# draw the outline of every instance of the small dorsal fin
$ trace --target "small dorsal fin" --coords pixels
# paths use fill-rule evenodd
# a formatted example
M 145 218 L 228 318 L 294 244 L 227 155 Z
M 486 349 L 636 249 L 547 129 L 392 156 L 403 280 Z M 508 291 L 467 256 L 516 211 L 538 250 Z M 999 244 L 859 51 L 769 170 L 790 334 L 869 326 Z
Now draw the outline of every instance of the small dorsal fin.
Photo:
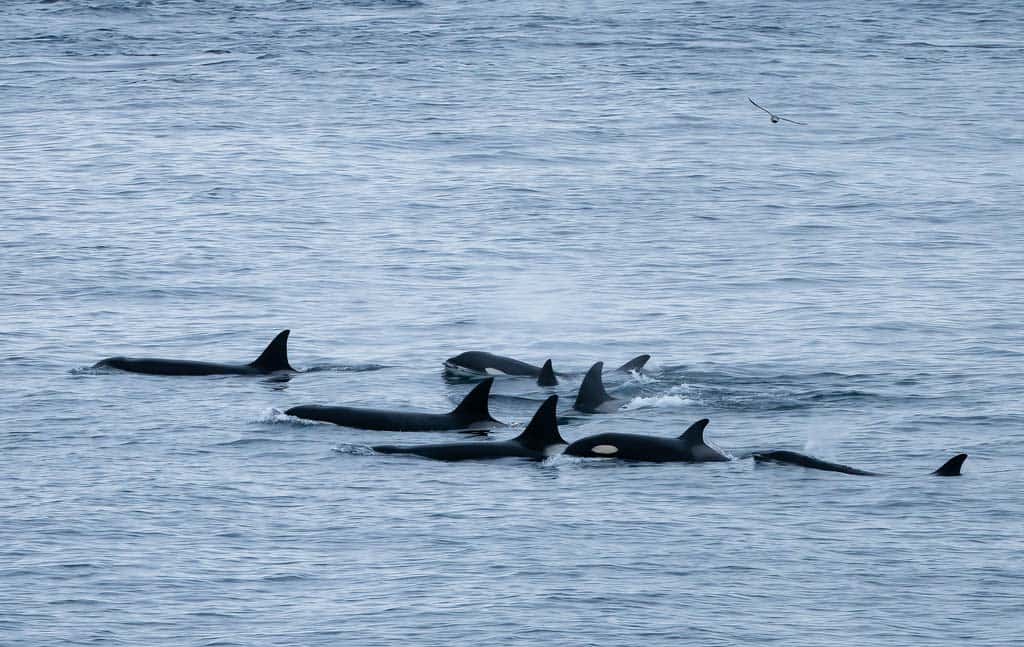
M 536 383 L 540 386 L 555 386 L 559 383 L 553 370 L 552 361 L 550 358 L 545 361 Z
M 964 452 L 953 457 L 932 473 L 933 475 L 942 476 L 961 476 L 961 468 L 968 455 Z
M 691 445 L 701 445 L 705 444 L 703 437 L 704 431 L 706 427 L 709 423 L 709 419 L 705 418 L 694 422 L 679 438 L 682 440 L 686 441 Z
M 540 406 L 525 429 L 515 440 L 524 446 L 534 451 L 542 452 L 552 445 L 567 444 L 565 440 L 560 436 L 557 423 L 556 408 L 558 396 L 553 394 Z
M 481 382 L 469 392 L 458 406 L 452 410 L 451 415 L 464 419 L 468 422 L 485 421 L 497 421 L 490 416 L 488 405 L 489 394 L 495 378 L 487 378 Z
M 632 359 L 621 366 L 616 370 L 620 372 L 630 373 L 634 371 L 641 371 L 650 358 L 650 354 L 642 354 Z
M 287 329 L 280 332 L 268 345 L 260 356 L 249 365 L 266 372 L 270 372 L 284 370 L 294 371 L 295 369 L 289 365 L 287 354 L 287 342 L 290 331 Z
M 593 412 L 603 403 L 613 399 L 606 391 L 602 381 L 603 362 L 598 361 L 588 371 L 581 385 L 574 405 L 574 409 L 585 412 Z

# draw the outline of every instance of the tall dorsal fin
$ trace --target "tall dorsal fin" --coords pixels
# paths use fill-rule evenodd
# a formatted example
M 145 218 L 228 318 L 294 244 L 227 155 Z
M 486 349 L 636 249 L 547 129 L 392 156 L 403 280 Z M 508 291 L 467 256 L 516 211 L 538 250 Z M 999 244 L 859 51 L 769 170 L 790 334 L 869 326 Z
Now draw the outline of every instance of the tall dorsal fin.
M 630 360 L 618 368 L 617 371 L 629 373 L 635 371 L 641 371 L 650 358 L 650 354 L 642 354 Z
M 553 370 L 552 361 L 550 358 L 545 361 L 536 383 L 541 386 L 555 386 L 559 383 Z
M 679 438 L 691 445 L 701 445 L 705 444 L 703 437 L 704 431 L 706 427 L 709 423 L 709 419 L 705 418 L 694 422 Z
M 964 452 L 953 457 L 932 473 L 933 475 L 942 476 L 961 476 L 961 468 L 968 455 Z
M 603 362 L 598 361 L 588 371 L 580 387 L 574 406 L 576 410 L 587 412 L 593 412 L 603 403 L 613 399 L 605 390 L 602 378 Z
M 497 421 L 490 416 L 488 405 L 489 394 L 495 378 L 487 378 L 481 382 L 469 392 L 458 406 L 452 410 L 451 415 L 464 419 L 468 422 L 483 421 Z
M 514 440 L 531 450 L 541 452 L 552 445 L 567 444 L 565 440 L 560 436 L 557 423 L 556 408 L 558 396 L 553 394 L 540 406 L 524 431 Z
M 260 356 L 254 361 L 250 365 L 263 371 L 270 372 L 282 370 L 296 370 L 288 363 L 287 350 L 287 342 L 290 331 L 287 329 L 280 332 L 268 345 Z

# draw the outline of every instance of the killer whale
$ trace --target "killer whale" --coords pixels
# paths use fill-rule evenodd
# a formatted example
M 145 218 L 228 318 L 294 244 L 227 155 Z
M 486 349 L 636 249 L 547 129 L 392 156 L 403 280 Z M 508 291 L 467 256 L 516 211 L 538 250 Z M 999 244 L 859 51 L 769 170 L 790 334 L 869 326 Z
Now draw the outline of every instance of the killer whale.
M 483 441 L 417 445 L 409 446 L 381 445 L 372 447 L 375 452 L 383 454 L 411 454 L 433 459 L 447 461 L 477 460 L 505 458 L 525 458 L 539 461 L 557 452 L 557 448 L 567 444 L 559 434 L 556 417 L 557 395 L 552 395 L 538 408 L 525 430 L 518 436 L 510 440 L 493 442 Z
M 625 460 L 655 462 L 714 462 L 731 460 L 721 452 L 705 443 L 703 435 L 709 420 L 705 418 L 694 423 L 678 438 L 619 433 L 604 433 L 586 437 L 573 442 L 565 449 L 564 453 L 572 456 L 602 458 L 615 458 Z
M 450 358 L 443 363 L 448 371 L 466 371 L 489 375 L 501 375 L 524 376 L 535 378 L 539 386 L 556 386 L 559 382 L 553 370 L 551 359 L 546 360 L 543 366 L 539 367 L 511 358 L 480 351 L 468 351 Z
M 876 476 L 882 476 L 882 474 L 827 461 L 796 452 L 783 450 L 753 452 L 752 456 L 757 463 L 768 462 L 800 466 L 810 469 L 843 473 L 853 475 Z M 938 476 L 960 476 L 962 465 L 968 456 L 965 452 L 954 456 L 931 474 Z
M 550 358 L 540 367 L 511 358 L 481 351 L 468 351 L 447 359 L 444 363 L 446 369 L 453 371 L 469 371 L 475 373 L 491 375 L 503 375 L 524 376 L 536 378 L 540 386 L 554 386 L 558 384 L 557 378 L 552 368 Z M 643 354 L 632 359 L 615 370 L 628 373 L 641 370 L 650 358 L 649 354 Z
M 361 408 L 342 406 L 302 405 L 290 408 L 285 413 L 299 418 L 333 423 L 339 425 L 361 429 L 391 431 L 434 431 L 479 429 L 501 423 L 490 416 L 487 402 L 494 378 L 488 378 L 474 387 L 455 409 L 443 414 Z
M 623 405 L 624 401 L 609 395 L 605 389 L 602 378 L 603 362 L 598 361 L 587 372 L 579 389 L 573 408 L 584 413 L 608 413 L 616 411 Z
M 152 358 L 110 357 L 95 363 L 94 368 L 113 368 L 130 372 L 155 375 L 196 376 L 224 374 L 251 375 L 259 375 L 282 371 L 296 371 L 288 362 L 287 351 L 287 341 L 290 331 L 286 329 L 280 332 L 267 346 L 257 359 L 247 364 L 227 364 L 199 361 Z

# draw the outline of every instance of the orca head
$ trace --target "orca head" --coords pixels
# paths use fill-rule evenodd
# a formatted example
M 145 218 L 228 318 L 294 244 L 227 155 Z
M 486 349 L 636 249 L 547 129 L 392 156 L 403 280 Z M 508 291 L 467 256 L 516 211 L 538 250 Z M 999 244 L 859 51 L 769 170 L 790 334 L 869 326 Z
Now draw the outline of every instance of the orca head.
M 619 458 L 625 449 L 622 445 L 624 440 L 621 434 L 599 434 L 581 438 L 571 443 L 565 448 L 564 454 L 584 458 Z
M 482 353 L 478 351 L 467 351 L 449 358 L 443 363 L 447 369 L 466 370 L 474 372 L 484 372 L 485 368 L 485 363 L 481 358 Z
M 629 373 L 642 371 L 644 367 L 650 358 L 650 354 L 642 354 L 628 361 L 616 369 L 619 372 Z

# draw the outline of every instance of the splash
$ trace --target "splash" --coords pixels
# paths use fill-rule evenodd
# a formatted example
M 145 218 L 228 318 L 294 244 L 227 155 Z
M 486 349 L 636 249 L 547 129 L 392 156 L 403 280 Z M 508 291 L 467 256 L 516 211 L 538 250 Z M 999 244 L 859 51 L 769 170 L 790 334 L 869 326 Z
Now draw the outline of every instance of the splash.
M 318 421 L 304 419 L 288 415 L 281 410 L 275 407 L 269 407 L 262 412 L 253 422 L 261 423 L 303 425 L 314 425 L 325 424 Z
M 687 408 L 703 404 L 701 400 L 691 397 L 691 388 L 686 385 L 680 385 L 670 389 L 665 393 L 648 397 L 638 396 L 629 401 L 622 409 L 631 410 L 657 408 Z

